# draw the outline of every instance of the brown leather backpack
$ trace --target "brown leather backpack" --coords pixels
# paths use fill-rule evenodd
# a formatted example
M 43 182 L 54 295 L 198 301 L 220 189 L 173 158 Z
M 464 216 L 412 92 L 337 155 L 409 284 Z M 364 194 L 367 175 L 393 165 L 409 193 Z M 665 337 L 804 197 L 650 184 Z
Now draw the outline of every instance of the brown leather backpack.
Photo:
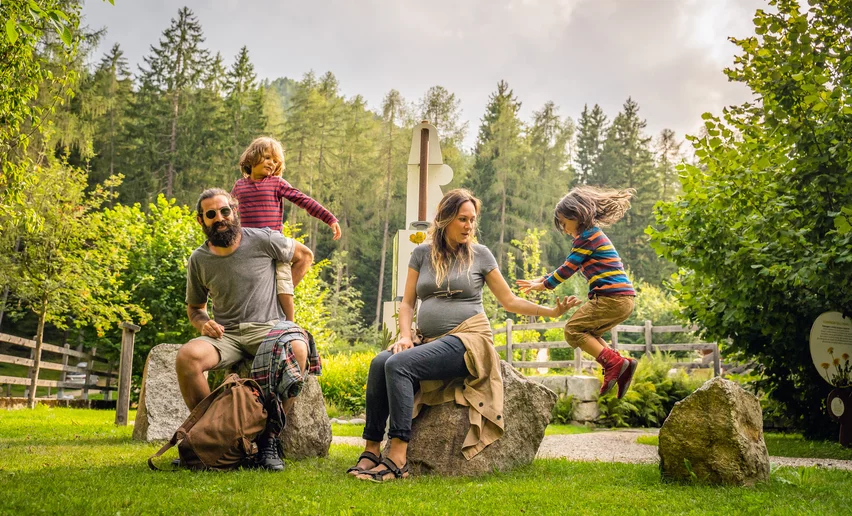
M 148 460 L 149 467 L 155 470 L 159 469 L 153 463 L 153 459 L 160 456 L 173 446 L 177 445 L 180 457 L 180 466 L 192 469 L 228 470 L 237 468 L 246 463 L 246 459 L 258 451 L 254 439 L 264 430 L 267 419 L 267 413 L 262 402 L 262 389 L 254 380 L 241 378 L 235 374 L 230 374 L 223 383 L 200 402 L 191 412 L 185 422 L 181 425 L 167 444 Z

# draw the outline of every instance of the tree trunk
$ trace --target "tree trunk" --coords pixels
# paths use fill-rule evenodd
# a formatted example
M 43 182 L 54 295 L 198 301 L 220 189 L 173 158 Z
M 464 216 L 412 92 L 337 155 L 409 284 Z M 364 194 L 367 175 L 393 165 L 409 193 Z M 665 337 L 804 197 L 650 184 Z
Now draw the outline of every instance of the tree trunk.
M 174 180 L 175 170 L 174 164 L 176 151 L 177 120 L 179 112 L 179 103 L 177 91 L 176 93 L 175 91 L 173 103 L 173 115 L 171 127 L 169 153 L 169 159 L 167 173 L 166 198 L 172 198 L 173 196 Z
M 501 211 L 500 220 L 500 232 L 498 248 L 498 267 L 502 273 L 503 270 L 502 264 L 503 252 L 503 248 L 505 229 L 505 222 L 506 200 L 506 187 L 504 182 L 502 193 Z
M 394 117 L 392 116 L 390 121 L 389 144 L 389 148 L 387 162 L 386 189 L 385 198 L 384 223 L 379 275 L 376 308 L 376 314 L 374 324 L 378 329 L 381 329 L 381 313 L 383 286 L 389 227 L 389 217 L 391 196 L 392 184 L 392 165 L 393 143 L 393 135 Z
M 35 409 L 35 400 L 41 359 L 43 340 L 44 327 L 45 323 L 47 306 L 47 294 L 42 296 L 42 301 L 39 316 L 36 339 L 36 346 L 34 358 L 33 372 L 28 397 L 28 408 Z

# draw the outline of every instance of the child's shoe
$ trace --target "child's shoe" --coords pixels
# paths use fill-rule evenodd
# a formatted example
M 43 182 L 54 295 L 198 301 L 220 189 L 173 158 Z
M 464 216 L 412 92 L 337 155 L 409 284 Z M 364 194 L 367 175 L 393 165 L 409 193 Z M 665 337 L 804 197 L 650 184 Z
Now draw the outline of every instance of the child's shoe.
M 617 380 L 618 388 L 617 398 L 620 399 L 625 395 L 629 388 L 638 363 L 637 359 L 629 358 L 623 358 L 629 364 L 626 370 L 624 370 Z
M 605 347 L 596 360 L 604 368 L 604 378 L 600 393 L 600 397 L 607 393 L 618 384 L 618 398 L 621 399 L 628 389 L 634 373 L 637 363 L 635 359 L 621 357 L 618 353 L 610 348 Z

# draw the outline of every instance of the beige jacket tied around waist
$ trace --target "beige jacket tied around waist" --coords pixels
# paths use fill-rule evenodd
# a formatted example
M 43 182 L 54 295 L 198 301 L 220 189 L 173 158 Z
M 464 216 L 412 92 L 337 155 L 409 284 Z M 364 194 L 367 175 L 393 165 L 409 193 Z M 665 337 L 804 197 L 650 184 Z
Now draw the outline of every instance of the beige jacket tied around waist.
M 469 460 L 504 434 L 503 401 L 503 388 L 499 357 L 493 346 L 493 335 L 487 315 L 480 313 L 466 320 L 446 334 L 458 337 L 463 343 L 467 351 L 464 356 L 469 376 L 450 380 L 435 380 L 421 381 L 419 391 L 414 397 L 413 418 L 417 416 L 424 405 L 431 406 L 453 401 L 462 406 L 470 406 L 469 417 L 470 427 L 462 446 L 462 455 Z

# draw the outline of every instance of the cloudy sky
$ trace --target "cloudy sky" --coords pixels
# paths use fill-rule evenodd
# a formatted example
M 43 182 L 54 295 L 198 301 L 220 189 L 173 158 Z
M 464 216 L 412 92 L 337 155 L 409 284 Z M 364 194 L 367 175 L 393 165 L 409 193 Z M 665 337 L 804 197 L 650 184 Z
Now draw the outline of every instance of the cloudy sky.
M 549 99 L 555 102 L 562 115 L 577 119 L 585 103 L 600 104 L 611 120 L 629 95 L 640 104 L 640 114 L 648 120 L 647 135 L 656 135 L 665 127 L 675 130 L 679 138 L 698 130 L 701 113 L 748 100 L 748 92 L 742 85 L 729 83 L 721 70 L 731 64 L 736 49 L 726 38 L 751 36 L 753 11 L 766 7 L 766 0 L 433 0 L 429 3 L 394 0 L 319 0 L 305 1 L 239 0 L 185 0 L 183 4 L 163 0 L 115 0 L 115 6 L 100 0 L 88 0 L 83 10 L 87 26 L 108 29 L 96 58 L 117 42 L 121 45 L 134 71 L 184 4 L 194 11 L 203 28 L 208 49 L 220 52 L 229 65 L 241 46 L 247 46 L 259 78 L 300 77 L 307 71 L 334 72 L 345 96 L 363 95 L 372 109 L 378 110 L 388 90 L 397 88 L 407 101 L 417 101 L 431 85 L 442 85 L 461 99 L 462 117 L 470 123 L 466 144 L 472 147 L 485 106 L 498 81 L 506 80 L 522 104 L 522 117 L 526 120 Z

